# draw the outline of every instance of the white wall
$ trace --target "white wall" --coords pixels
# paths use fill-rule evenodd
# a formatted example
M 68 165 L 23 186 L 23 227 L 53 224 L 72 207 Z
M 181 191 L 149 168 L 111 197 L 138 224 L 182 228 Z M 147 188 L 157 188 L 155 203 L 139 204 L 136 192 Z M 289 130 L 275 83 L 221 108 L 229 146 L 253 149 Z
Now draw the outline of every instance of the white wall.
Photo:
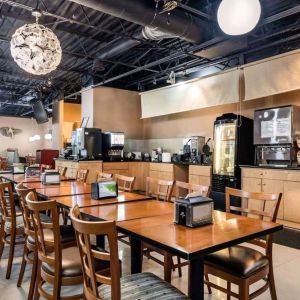
M 34 155 L 36 150 L 41 149 L 52 149 L 52 141 L 45 141 L 44 136 L 48 131 L 49 123 L 38 125 L 34 119 L 33 124 L 34 134 L 40 134 L 41 140 L 39 141 L 29 142 L 29 138 L 32 134 L 32 123 L 31 119 L 20 118 L 10 117 L 6 117 L 0 116 L 0 127 L 10 127 L 22 130 L 22 133 L 15 135 L 15 138 L 13 139 L 5 137 L 0 134 L 0 155 L 6 155 L 7 148 L 17 148 L 20 156 L 24 156 L 30 153 Z M 51 128 L 51 121 L 50 123 L 50 130 Z

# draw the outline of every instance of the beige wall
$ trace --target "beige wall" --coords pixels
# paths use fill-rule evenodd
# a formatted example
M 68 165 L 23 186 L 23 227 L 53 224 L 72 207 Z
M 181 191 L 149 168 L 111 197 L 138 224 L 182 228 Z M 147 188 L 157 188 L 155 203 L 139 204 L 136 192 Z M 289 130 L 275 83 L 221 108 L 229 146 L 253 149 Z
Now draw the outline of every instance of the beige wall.
M 140 96 L 137 92 L 104 87 L 100 87 L 82 93 L 82 117 L 90 116 L 93 121 L 93 127 L 100 128 L 104 131 L 124 131 L 127 138 L 137 139 L 142 138 L 142 120 L 140 120 L 141 114 Z M 91 109 L 90 103 L 92 98 L 93 100 L 93 108 Z
M 213 137 L 213 123 L 217 117 L 225 113 L 231 113 L 229 112 L 237 113 L 238 109 L 238 104 L 231 104 L 229 105 L 219 106 L 211 108 L 203 109 L 182 113 L 174 114 L 166 116 L 147 119 L 143 119 L 143 138 L 147 139 L 168 138 L 187 137 L 193 135 L 199 135 L 207 137 Z M 241 114 L 248 117 L 253 118 L 254 114 L 254 110 L 261 108 L 275 106 L 285 105 L 289 104 L 300 105 L 300 90 L 292 92 L 256 100 L 243 102 Z
M 34 119 L 33 122 L 34 134 L 40 134 L 41 140 L 39 141 L 29 142 L 29 138 L 32 134 L 32 123 L 31 119 L 20 118 L 10 117 L 6 117 L 0 116 L 0 127 L 11 127 L 22 130 L 21 134 L 16 135 L 14 139 L 13 139 L 0 135 L 0 155 L 5 155 L 7 148 L 17 148 L 20 156 L 24 156 L 30 153 L 35 155 L 35 151 L 39 149 L 51 149 L 52 147 L 51 141 L 45 141 L 44 136 L 48 131 L 48 123 L 38 125 Z

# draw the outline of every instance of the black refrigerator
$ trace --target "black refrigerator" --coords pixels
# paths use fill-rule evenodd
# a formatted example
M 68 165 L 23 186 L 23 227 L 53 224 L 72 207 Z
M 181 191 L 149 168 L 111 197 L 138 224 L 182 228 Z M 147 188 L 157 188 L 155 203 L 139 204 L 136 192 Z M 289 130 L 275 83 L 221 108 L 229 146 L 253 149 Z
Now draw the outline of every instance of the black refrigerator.
M 214 144 L 213 157 L 212 180 L 212 190 L 216 208 L 223 210 L 225 209 L 225 188 L 230 187 L 240 189 L 241 187 L 241 165 L 253 165 L 255 155 L 253 141 L 253 120 L 231 113 L 229 114 L 225 114 L 220 117 L 218 117 L 214 123 Z

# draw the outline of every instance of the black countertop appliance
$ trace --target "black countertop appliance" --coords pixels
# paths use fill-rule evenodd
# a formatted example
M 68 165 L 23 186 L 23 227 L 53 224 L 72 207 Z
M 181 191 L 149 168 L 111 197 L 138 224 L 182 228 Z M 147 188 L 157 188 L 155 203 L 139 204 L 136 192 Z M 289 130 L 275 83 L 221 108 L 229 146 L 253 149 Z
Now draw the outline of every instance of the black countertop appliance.
M 123 152 L 125 141 L 125 136 L 124 132 L 106 132 L 102 134 L 103 146 L 102 148 L 103 152 L 103 157 L 104 161 L 121 161 L 123 158 Z
M 77 136 L 76 140 L 78 152 L 78 158 L 81 159 L 102 159 L 102 134 L 101 129 L 93 128 L 80 128 L 76 130 Z
M 241 172 L 240 165 L 254 165 L 254 159 L 253 132 L 253 120 L 231 113 L 229 114 L 225 114 L 217 118 L 214 124 L 214 140 L 212 180 L 212 191 L 217 192 L 224 193 L 226 187 L 241 188 Z

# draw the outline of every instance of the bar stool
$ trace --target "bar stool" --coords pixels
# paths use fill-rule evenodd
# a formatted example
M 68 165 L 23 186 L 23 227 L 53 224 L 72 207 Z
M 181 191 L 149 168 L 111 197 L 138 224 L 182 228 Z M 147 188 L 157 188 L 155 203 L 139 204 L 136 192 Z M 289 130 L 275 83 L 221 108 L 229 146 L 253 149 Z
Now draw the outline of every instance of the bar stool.
M 78 246 L 81 254 L 81 260 L 83 272 L 84 286 L 84 295 L 86 300 L 103 300 L 138 299 L 140 300 L 153 299 L 168 300 L 166 299 L 187 300 L 188 298 L 173 286 L 151 273 L 144 273 L 128 275 L 121 278 L 121 272 L 119 263 L 116 225 L 114 221 L 100 222 L 89 222 L 81 220 L 79 207 L 75 206 L 71 211 L 70 216 L 76 232 Z M 92 235 L 107 235 L 109 247 L 109 252 L 98 250 L 94 250 L 89 242 Z M 110 271 L 108 275 L 96 271 L 94 263 L 95 259 L 100 259 L 110 263 Z

